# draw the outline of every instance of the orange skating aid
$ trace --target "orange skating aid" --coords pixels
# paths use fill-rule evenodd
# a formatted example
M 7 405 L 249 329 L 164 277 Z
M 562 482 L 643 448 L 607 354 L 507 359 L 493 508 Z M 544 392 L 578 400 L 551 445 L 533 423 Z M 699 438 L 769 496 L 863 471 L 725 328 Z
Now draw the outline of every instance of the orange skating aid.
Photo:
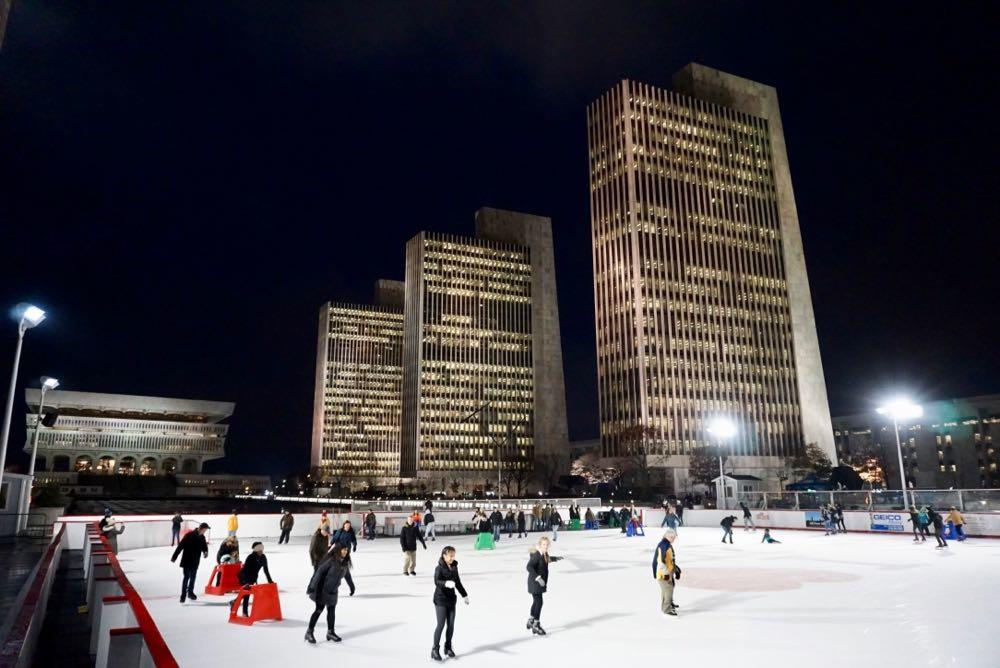
M 242 566 L 241 562 L 232 562 L 234 563 L 219 564 L 214 567 L 205 588 L 205 594 L 219 596 L 238 591 L 241 587 L 238 577 L 239 572 Z M 217 576 L 221 573 L 221 578 L 218 585 L 216 585 Z
M 276 583 L 254 585 L 240 590 L 231 608 L 229 622 L 251 626 L 254 622 L 268 620 L 279 621 L 283 620 L 278 593 L 278 587 Z M 249 616 L 245 617 L 238 614 L 242 606 L 243 598 L 251 597 Z

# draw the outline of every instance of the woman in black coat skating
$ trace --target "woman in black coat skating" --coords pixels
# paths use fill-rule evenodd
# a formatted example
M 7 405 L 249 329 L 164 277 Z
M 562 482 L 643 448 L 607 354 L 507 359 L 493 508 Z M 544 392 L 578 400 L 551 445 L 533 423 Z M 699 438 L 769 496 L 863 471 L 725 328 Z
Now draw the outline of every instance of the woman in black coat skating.
M 546 635 L 545 631 L 540 624 L 540 615 L 543 604 L 543 595 L 547 590 L 549 574 L 548 564 L 563 559 L 548 554 L 550 543 L 549 538 L 542 536 L 536 546 L 532 548 L 526 569 L 528 573 L 528 591 L 532 598 L 532 603 L 527 628 L 537 635 Z
M 523 510 L 519 510 L 517 517 L 518 538 L 520 538 L 527 535 L 526 528 L 526 521 L 525 514 Z
M 331 550 L 319 563 L 307 587 L 307 594 L 315 603 L 315 609 L 310 618 L 309 625 L 305 635 L 305 641 L 315 645 L 314 628 L 324 607 L 327 612 L 327 641 L 341 642 L 341 638 L 335 632 L 335 610 L 338 600 L 338 591 L 342 580 L 346 580 L 350 590 L 350 596 L 354 596 L 355 588 L 350 572 L 351 563 L 349 546 L 335 543 Z
M 459 577 L 458 566 L 455 556 L 455 548 L 447 545 L 443 550 L 434 574 L 435 589 L 433 600 L 435 606 L 437 623 L 434 634 L 434 642 L 431 655 L 432 660 L 442 661 L 440 650 L 440 638 L 442 632 L 446 627 L 444 651 L 449 658 L 455 658 L 452 643 L 457 600 L 456 590 L 463 598 L 465 605 L 469 604 L 468 595 Z

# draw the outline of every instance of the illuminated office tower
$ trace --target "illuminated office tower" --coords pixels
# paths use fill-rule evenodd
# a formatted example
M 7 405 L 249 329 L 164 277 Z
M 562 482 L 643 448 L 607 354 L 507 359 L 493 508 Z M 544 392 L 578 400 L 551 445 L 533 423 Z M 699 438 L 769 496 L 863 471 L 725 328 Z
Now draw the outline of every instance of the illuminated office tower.
M 626 80 L 613 87 L 588 107 L 591 212 L 602 451 L 609 458 L 639 453 L 652 457 L 651 464 L 673 470 L 674 483 L 681 486 L 691 449 L 716 443 L 705 427 L 709 417 L 730 416 L 740 427 L 730 446 L 733 456 L 727 469 L 771 477 L 806 443 L 816 443 L 836 462 L 830 417 L 795 202 L 775 88 L 691 63 L 674 75 L 674 91 Z
M 313 419 L 312 464 L 324 468 L 328 475 L 354 477 L 395 478 L 399 471 L 402 369 L 403 283 L 396 281 L 380 280 L 376 285 L 376 305 L 328 303 L 321 308 Z
M 499 456 L 505 469 L 531 470 L 540 457 L 564 456 L 568 445 L 560 337 L 556 299 L 551 224 L 549 218 L 493 209 L 481 209 L 476 215 L 476 238 L 424 232 L 412 238 L 406 246 L 406 290 L 404 340 L 403 422 L 401 473 L 404 477 L 495 479 Z

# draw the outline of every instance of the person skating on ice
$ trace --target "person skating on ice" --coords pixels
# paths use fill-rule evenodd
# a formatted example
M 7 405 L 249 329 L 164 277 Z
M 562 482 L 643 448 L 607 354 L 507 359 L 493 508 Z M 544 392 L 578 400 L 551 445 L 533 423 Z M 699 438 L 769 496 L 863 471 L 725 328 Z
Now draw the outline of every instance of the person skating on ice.
M 921 541 L 925 542 L 926 539 L 921 530 L 922 526 L 921 522 L 920 515 L 915 506 L 911 506 L 909 509 L 909 513 L 910 517 L 908 521 L 912 523 L 913 543 L 921 542 Z
M 523 509 L 520 509 L 517 515 L 518 538 L 525 537 L 527 536 L 526 525 L 526 518 Z
M 537 635 L 546 635 L 545 631 L 540 624 L 540 616 L 543 604 L 543 596 L 546 591 L 549 578 L 549 563 L 561 560 L 563 558 L 549 555 L 550 540 L 544 536 L 538 540 L 536 546 L 532 547 L 526 569 L 528 573 L 528 591 L 532 598 L 530 613 L 526 628 L 530 630 Z
M 263 571 L 269 584 L 274 582 L 269 572 L 267 558 L 264 554 L 264 546 L 261 541 L 253 542 L 251 551 L 245 560 L 238 574 L 238 580 L 243 589 L 249 591 L 252 586 L 257 584 L 260 572 Z M 242 611 L 244 616 L 249 616 L 249 607 L 250 595 L 242 599 Z M 235 606 L 235 598 L 230 607 Z
M 490 520 L 494 542 L 500 541 L 503 522 L 503 515 L 499 509 L 495 509 L 491 514 L 489 518 Z
M 772 537 L 768 528 L 765 528 L 761 543 L 766 543 L 770 544 L 772 543 L 779 544 L 782 542 L 777 540 Z
M 181 555 L 180 567 L 183 569 L 182 590 L 179 602 L 184 603 L 186 599 L 197 600 L 194 589 L 197 570 L 201 559 L 208 557 L 208 546 L 204 534 L 209 528 L 208 523 L 201 523 L 197 530 L 189 532 L 177 545 L 170 562 L 175 562 L 178 556 Z
M 505 516 L 504 520 L 506 529 L 508 532 L 508 538 L 512 538 L 516 520 L 514 513 L 512 508 L 509 508 Z
M 237 510 L 233 508 L 231 516 L 227 520 L 227 535 L 232 536 L 236 536 L 239 527 L 238 516 Z
M 357 541 L 356 534 L 352 526 L 351 522 L 348 520 L 343 522 L 342 527 L 331 534 L 329 541 L 331 545 L 337 543 L 343 546 L 351 547 L 354 553 L 357 549 Z
M 948 544 L 943 535 L 944 525 L 944 519 L 938 512 L 931 507 L 928 507 L 928 514 L 934 527 L 934 535 L 938 543 L 938 545 L 934 549 L 947 548 Z
M 171 521 L 172 523 L 171 546 L 173 546 L 180 541 L 181 537 L 180 535 L 183 519 L 179 511 L 176 511 Z
M 377 518 L 373 510 L 369 510 L 364 519 L 366 539 L 369 540 L 374 540 L 376 534 Z
M 673 593 L 676 579 L 679 579 L 681 572 L 675 561 L 675 552 L 673 546 L 677 539 L 677 532 L 669 527 L 665 532 L 654 553 L 653 562 L 653 574 L 659 585 L 661 593 L 661 613 L 671 616 L 677 616 L 676 610 L 678 606 L 673 602 Z
M 408 517 L 405 524 L 400 532 L 400 542 L 404 556 L 404 561 L 403 574 L 415 576 L 416 552 L 416 547 L 418 540 L 426 551 L 427 547 L 418 527 L 414 523 L 412 517 Z
M 727 536 L 729 539 L 729 543 L 733 545 L 733 536 L 732 527 L 737 518 L 736 516 L 730 515 L 722 520 L 719 525 L 724 529 L 724 534 L 721 542 L 725 543 Z
M 752 513 L 745 502 L 741 501 L 740 500 L 739 505 L 743 513 L 743 523 L 745 532 L 749 531 L 752 528 L 755 533 L 756 529 L 752 516 Z
M 424 517 L 424 536 L 425 540 L 429 538 L 432 542 L 436 541 L 436 537 L 435 518 L 431 509 L 427 508 Z M 427 503 L 430 504 L 429 500 Z
M 279 523 L 280 534 L 278 543 L 279 545 L 288 543 L 290 539 L 290 533 L 294 525 L 294 516 L 287 510 L 283 510 Z
M 556 542 L 558 535 L 558 531 L 564 526 L 562 518 L 557 509 L 553 508 L 550 518 L 550 523 L 553 536 L 552 540 Z
M 350 546 L 335 543 L 317 567 L 307 587 L 307 594 L 315 604 L 304 639 L 311 644 L 315 644 L 314 629 L 320 615 L 325 607 L 327 615 L 327 641 L 341 642 L 341 638 L 335 632 L 335 614 L 341 582 L 346 580 L 352 597 L 356 591 L 350 571 L 351 567 Z
M 456 550 L 451 546 L 446 546 L 442 551 L 438 564 L 434 572 L 435 591 L 433 598 L 436 614 L 436 625 L 434 633 L 431 658 L 441 662 L 440 645 L 441 632 L 445 631 L 444 654 L 450 658 L 455 658 L 452 642 L 453 638 L 457 599 L 456 591 L 462 596 L 465 604 L 469 605 L 469 598 L 459 576 L 458 564 L 455 558 Z
M 964 518 L 955 506 L 951 506 L 947 520 L 953 523 L 955 530 L 955 539 L 959 541 L 964 541 L 966 538 L 964 531 Z
M 323 557 L 327 554 L 329 547 L 329 529 L 322 526 L 316 530 L 310 542 L 309 553 L 311 562 L 314 569 L 316 568 Z
M 629 523 L 631 518 L 631 514 L 627 506 L 623 506 L 619 512 L 621 533 L 626 534 Z
M 837 525 L 841 533 L 846 533 L 846 527 L 843 506 L 839 502 L 835 504 Z

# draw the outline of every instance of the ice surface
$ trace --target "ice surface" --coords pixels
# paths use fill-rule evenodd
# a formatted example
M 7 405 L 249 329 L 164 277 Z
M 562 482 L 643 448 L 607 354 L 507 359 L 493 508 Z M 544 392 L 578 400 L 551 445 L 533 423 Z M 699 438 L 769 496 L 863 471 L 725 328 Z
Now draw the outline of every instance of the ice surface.
M 361 542 L 354 556 L 357 594 L 348 598 L 345 584 L 336 613 L 340 644 L 324 642 L 325 616 L 320 618 L 315 647 L 302 640 L 313 605 L 303 593 L 312 571 L 304 540 L 287 545 L 266 544 L 271 573 L 279 584 L 285 621 L 245 627 L 228 623 L 227 598 L 201 595 L 215 553 L 198 569 L 198 602 L 178 603 L 182 571 L 168 560 L 172 549 L 162 547 L 122 552 L 121 561 L 181 666 L 299 666 L 343 659 L 356 666 L 397 666 L 428 662 L 434 624 L 432 571 L 444 544 L 456 545 L 462 578 L 470 594 L 471 606 L 459 604 L 454 645 L 460 662 L 467 666 L 616 666 L 620 665 L 777 666 L 981 666 L 1000 666 L 1000 641 L 995 633 L 1000 604 L 1000 541 L 976 538 L 941 551 L 901 536 L 854 534 L 827 537 L 815 532 L 774 530 L 782 544 L 760 544 L 761 533 L 736 532 L 734 546 L 720 544 L 720 529 L 682 528 L 676 546 L 683 575 L 674 594 L 681 615 L 667 618 L 659 610 L 659 588 L 652 578 L 651 557 L 661 531 L 647 527 L 647 537 L 625 538 L 615 530 L 561 533 L 551 553 L 567 558 L 550 566 L 550 584 L 541 621 L 550 635 L 537 638 L 524 629 L 529 607 L 525 566 L 532 539 L 502 539 L 494 552 L 473 552 L 473 537 L 444 537 L 418 551 L 417 577 L 403 577 L 399 540 L 388 538 Z M 242 536 L 244 552 L 251 541 Z

